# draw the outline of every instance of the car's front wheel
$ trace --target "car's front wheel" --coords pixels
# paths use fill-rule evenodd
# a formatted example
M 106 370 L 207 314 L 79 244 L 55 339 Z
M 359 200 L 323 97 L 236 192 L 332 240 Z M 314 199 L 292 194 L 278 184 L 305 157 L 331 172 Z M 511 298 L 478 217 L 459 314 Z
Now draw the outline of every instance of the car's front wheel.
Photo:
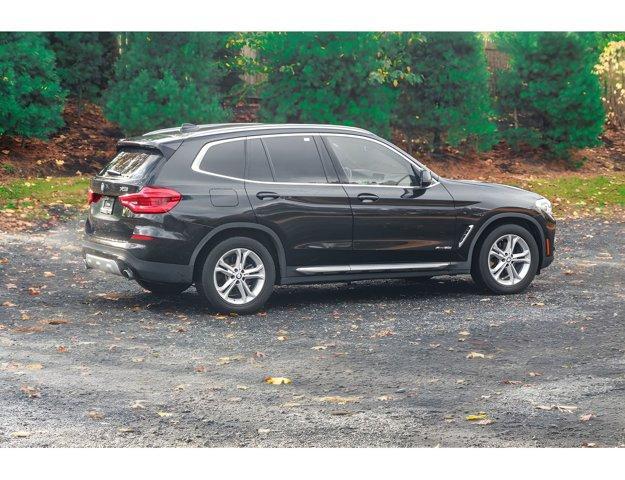
M 488 234 L 484 240 L 472 266 L 471 274 L 474 280 L 479 286 L 487 289 L 496 294 L 509 294 L 518 293 L 527 288 L 535 276 L 538 269 L 539 255 L 537 243 L 531 233 L 521 226 L 509 224 L 498 227 Z
M 214 247 L 208 255 L 204 263 L 200 280 L 196 285 L 199 293 L 218 310 L 240 313 L 251 313 L 261 308 L 271 295 L 275 281 L 275 264 L 272 256 L 263 244 L 254 239 L 245 237 L 235 237 L 223 241 Z

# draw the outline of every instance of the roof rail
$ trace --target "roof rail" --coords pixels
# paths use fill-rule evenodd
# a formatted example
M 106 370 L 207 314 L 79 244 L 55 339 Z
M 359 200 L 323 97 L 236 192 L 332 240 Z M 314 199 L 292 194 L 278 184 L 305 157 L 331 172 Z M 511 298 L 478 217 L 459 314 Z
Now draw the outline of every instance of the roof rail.
M 180 128 L 180 132 L 183 133 L 185 133 L 198 130 L 199 126 L 195 124 L 189 123 L 183 123 Z

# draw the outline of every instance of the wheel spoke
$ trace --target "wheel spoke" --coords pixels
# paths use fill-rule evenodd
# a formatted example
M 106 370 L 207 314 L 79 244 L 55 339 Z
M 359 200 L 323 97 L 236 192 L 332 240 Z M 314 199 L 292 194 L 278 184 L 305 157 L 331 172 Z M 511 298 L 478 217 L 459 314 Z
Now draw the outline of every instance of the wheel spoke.
M 491 268 L 491 272 L 493 276 L 498 280 L 500 276 L 504 269 L 507 263 L 502 261 L 497 264 L 495 268 Z
M 250 288 L 244 280 L 241 284 L 243 286 L 243 290 L 244 289 L 248 299 L 250 300 L 256 297 L 256 295 L 252 292 Z
M 243 303 L 246 303 L 248 301 L 247 298 L 247 294 L 243 286 L 243 282 L 237 282 L 237 288 L 240 294 L 241 299 Z
M 234 274 L 234 269 L 231 265 L 227 264 L 223 258 L 221 259 L 220 259 L 217 265 L 223 269 L 226 270 L 232 274 Z

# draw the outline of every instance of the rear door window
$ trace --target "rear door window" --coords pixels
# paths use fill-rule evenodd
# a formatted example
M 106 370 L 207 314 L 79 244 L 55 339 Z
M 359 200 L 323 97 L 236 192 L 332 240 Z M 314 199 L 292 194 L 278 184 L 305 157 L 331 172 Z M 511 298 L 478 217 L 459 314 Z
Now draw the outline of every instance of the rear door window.
M 154 150 L 136 149 L 122 149 L 105 168 L 100 171 L 99 176 L 110 177 L 122 177 L 125 179 L 134 179 L 143 178 L 156 164 L 162 157 L 160 153 Z
M 207 150 L 200 164 L 200 170 L 210 173 L 242 179 L 244 177 L 245 159 L 245 143 L 242 138 L 237 140 L 211 144 Z
M 306 183 L 328 183 L 317 147 L 313 137 L 304 135 L 286 136 L 266 137 L 262 139 L 271 163 L 273 167 L 273 171 L 278 182 Z

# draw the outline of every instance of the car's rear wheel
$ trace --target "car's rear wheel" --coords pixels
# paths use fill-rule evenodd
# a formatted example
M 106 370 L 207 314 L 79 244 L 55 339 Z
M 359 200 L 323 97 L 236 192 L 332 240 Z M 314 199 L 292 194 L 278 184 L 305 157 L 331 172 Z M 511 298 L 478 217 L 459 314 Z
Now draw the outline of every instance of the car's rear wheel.
M 191 284 L 171 283 L 165 283 L 151 282 L 137 279 L 137 283 L 143 288 L 158 296 L 168 296 L 180 294 L 188 288 Z
M 538 269 L 539 255 L 537 243 L 529 231 L 518 225 L 509 224 L 498 227 L 488 234 L 484 240 L 472 266 L 471 274 L 474 280 L 479 286 L 497 294 L 509 294 L 518 293 L 527 288 L 535 276 Z
M 251 238 L 243 237 L 236 237 L 223 241 L 214 247 L 207 256 L 202 269 L 201 278 L 197 285 L 198 292 L 212 305 L 219 310 L 240 313 L 251 313 L 261 308 L 271 295 L 275 281 L 275 263 L 271 254 L 263 244 Z

